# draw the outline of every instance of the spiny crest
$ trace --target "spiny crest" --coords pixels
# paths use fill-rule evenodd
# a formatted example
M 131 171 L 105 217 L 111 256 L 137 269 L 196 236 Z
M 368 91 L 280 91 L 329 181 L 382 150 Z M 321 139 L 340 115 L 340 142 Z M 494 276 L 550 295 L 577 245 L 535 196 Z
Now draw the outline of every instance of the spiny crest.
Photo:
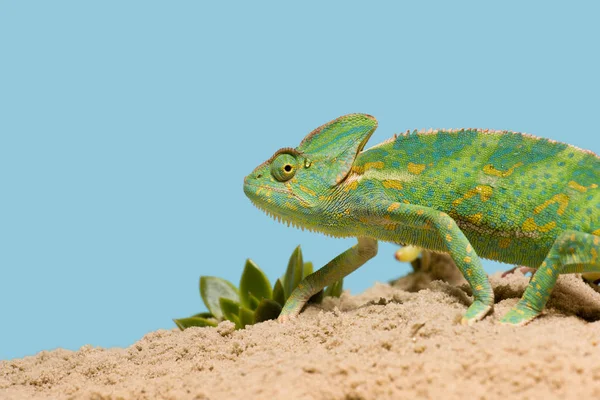
M 578 152 L 581 152 L 600 159 L 598 155 L 591 150 L 583 149 L 573 145 L 552 139 L 540 137 L 532 134 L 505 130 L 500 130 L 476 128 L 455 128 L 445 129 L 441 128 L 437 129 L 429 128 L 430 129 L 409 130 L 395 135 L 363 151 L 366 151 L 377 148 L 396 141 L 400 137 L 407 137 L 413 135 L 437 135 L 442 133 L 463 134 L 466 132 L 475 132 L 484 135 L 517 135 L 538 141 L 541 141 L 562 146 L 566 146 Z

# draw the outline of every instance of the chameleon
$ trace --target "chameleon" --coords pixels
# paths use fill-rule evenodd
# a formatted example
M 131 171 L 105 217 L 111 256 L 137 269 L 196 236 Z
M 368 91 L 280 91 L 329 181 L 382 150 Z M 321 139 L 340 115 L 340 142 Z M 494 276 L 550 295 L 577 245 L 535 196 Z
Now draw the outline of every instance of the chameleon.
M 406 131 L 368 149 L 364 146 L 377 127 L 376 118 L 366 114 L 348 114 L 331 121 L 310 132 L 296 148 L 282 148 L 244 178 L 244 192 L 254 205 L 276 219 L 289 225 L 335 237 L 356 237 L 358 242 L 302 281 L 285 304 L 279 317 L 280 323 L 295 318 L 312 295 L 355 270 L 377 254 L 378 241 L 415 246 L 437 252 L 449 254 L 472 289 L 473 300 L 462 318 L 462 323 L 470 325 L 484 318 L 494 307 L 494 294 L 482 264 L 482 258 L 534 268 L 535 272 L 522 297 L 499 321 L 504 324 L 523 325 L 540 315 L 560 273 L 600 273 L 600 158 L 592 152 L 567 144 L 519 132 L 479 129 L 438 129 Z

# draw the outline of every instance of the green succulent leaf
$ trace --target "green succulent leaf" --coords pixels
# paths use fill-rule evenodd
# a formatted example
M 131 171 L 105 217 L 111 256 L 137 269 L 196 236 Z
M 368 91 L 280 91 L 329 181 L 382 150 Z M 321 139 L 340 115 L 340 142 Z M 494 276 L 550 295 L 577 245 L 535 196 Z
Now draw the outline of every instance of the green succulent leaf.
M 217 322 L 205 318 L 199 317 L 187 317 L 189 318 L 173 319 L 174 323 L 179 327 L 180 331 L 193 326 L 200 327 L 217 327 Z
M 273 300 L 269 299 L 263 299 L 259 304 L 254 313 L 254 322 L 256 323 L 268 320 L 276 319 L 279 315 L 283 307 L 277 302 Z
M 239 316 L 240 328 L 244 329 L 247 325 L 251 325 L 254 324 L 254 312 L 245 307 L 241 306 L 239 310 Z
M 302 277 L 304 266 L 301 248 L 299 245 L 293 252 L 289 260 L 288 266 L 284 277 L 283 284 L 285 293 L 285 297 L 288 298 L 292 292 L 297 286 L 302 279 Z
M 195 314 L 191 317 L 209 318 L 216 318 L 211 314 L 213 313 L 207 312 L 200 312 L 202 313 Z
M 277 280 L 273 289 L 273 294 L 272 299 L 277 302 L 282 306 L 285 304 L 286 298 L 284 291 L 283 284 L 281 280 L 282 279 L 277 279 Z
M 343 290 L 343 279 L 340 279 L 325 289 L 324 296 L 338 297 L 342 294 Z
M 268 279 L 261 269 L 250 259 L 247 259 L 240 281 L 240 299 L 242 305 L 248 308 L 254 309 L 262 298 L 272 298 L 272 292 L 271 285 Z M 254 304 L 252 297 L 253 295 L 258 301 Z
M 228 298 L 221 297 L 219 300 L 220 308 L 223 314 L 224 318 L 235 323 L 235 320 L 239 320 L 238 316 L 239 312 L 239 307 L 240 307 L 239 303 Z
M 251 293 L 249 295 L 249 304 L 248 308 L 253 311 L 257 308 L 260 301 L 258 298 Z
M 295 290 L 302 280 L 314 272 L 314 268 L 311 262 L 304 263 L 301 247 L 297 246 L 294 250 L 289 260 L 285 274 L 275 282 L 273 288 L 264 273 L 251 259 L 247 259 L 240 281 L 239 291 L 231 282 L 224 279 L 212 276 L 201 276 L 199 284 L 201 297 L 209 311 L 196 314 L 188 318 L 174 319 L 175 324 L 182 330 L 190 326 L 215 327 L 221 320 L 226 319 L 233 322 L 238 330 L 254 323 L 277 318 L 291 293 Z M 324 295 L 339 296 L 342 290 L 342 280 L 311 297 L 310 302 L 320 302 Z
M 221 297 L 230 299 L 239 303 L 239 296 L 237 288 L 230 282 L 221 278 L 209 276 L 200 276 L 200 293 L 205 305 L 215 318 L 219 320 L 223 319 L 223 314 L 220 308 L 219 300 Z
M 303 270 L 302 277 L 303 279 L 307 277 L 309 275 L 313 273 L 313 263 L 311 262 L 305 262 L 303 265 Z

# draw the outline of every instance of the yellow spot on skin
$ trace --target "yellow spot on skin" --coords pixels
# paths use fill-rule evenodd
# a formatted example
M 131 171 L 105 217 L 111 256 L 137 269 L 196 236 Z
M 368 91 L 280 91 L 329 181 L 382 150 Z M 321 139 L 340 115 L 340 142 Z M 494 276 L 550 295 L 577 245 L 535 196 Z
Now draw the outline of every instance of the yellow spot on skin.
M 457 199 L 453 201 L 453 206 L 457 207 L 459 205 L 465 200 L 469 199 L 479 194 L 482 202 L 488 201 L 491 197 L 493 193 L 493 187 L 486 185 L 478 185 L 473 189 L 469 190 L 462 198 Z
M 509 238 L 503 238 L 499 240 L 499 247 L 504 249 L 509 247 L 511 242 L 511 239 Z
M 595 237 L 593 240 L 594 245 L 596 245 L 600 244 L 600 239 L 599 237 Z
M 344 191 L 346 191 L 347 192 L 351 190 L 355 190 L 358 186 L 358 181 L 355 180 L 350 183 L 346 185 L 345 184 Z
M 452 222 L 449 222 L 447 226 L 447 229 L 451 229 L 453 226 Z
M 402 201 L 406 204 L 410 204 L 410 202 L 406 199 L 405 199 Z
M 302 185 L 299 185 L 299 189 L 304 192 L 312 196 L 314 196 L 317 194 L 314 191 Z
M 466 248 L 467 253 L 470 254 L 472 251 L 472 247 L 469 243 Z
M 417 210 L 417 215 L 423 215 L 424 211 L 422 210 Z
M 547 269 L 546 271 L 548 275 L 552 276 L 553 272 L 552 269 Z
M 555 228 L 556 226 L 556 222 L 552 221 L 541 226 L 537 225 L 532 217 L 529 217 L 523 224 L 522 228 L 524 232 L 530 232 L 536 230 L 540 232 L 547 232 Z
M 364 172 L 370 169 L 380 169 L 384 168 L 384 164 L 381 160 L 376 162 L 368 162 L 363 165 L 360 166 L 356 165 L 352 166 L 351 171 L 357 174 L 364 174 Z
M 480 291 L 483 289 L 482 284 L 481 286 L 480 284 L 476 286 L 475 289 L 475 290 Z
M 561 193 L 554 196 L 549 200 L 538 206 L 534 208 L 534 214 L 538 214 L 550 205 L 558 202 L 559 206 L 557 213 L 559 215 L 563 215 L 564 212 L 569 202 L 569 197 L 566 195 Z
M 292 203 L 286 202 L 284 205 L 284 207 L 292 210 L 298 210 L 298 208 L 294 205 L 290 204 Z
M 426 165 L 424 164 L 417 164 L 410 162 L 408 164 L 408 171 L 413 174 L 415 174 L 417 175 L 422 173 L 426 167 Z
M 594 189 L 598 187 L 598 185 L 597 184 L 593 184 L 588 187 L 586 187 L 574 181 L 570 181 L 568 184 L 569 187 L 573 189 L 583 193 L 590 189 Z
M 536 287 L 539 291 L 541 288 L 542 287 L 538 284 L 536 284 Z
M 446 236 L 446 240 L 449 242 L 453 241 L 452 240 L 452 238 L 450 234 L 447 234 Z
M 396 228 L 396 224 L 388 224 L 384 225 L 384 227 L 386 230 L 395 230 Z
M 483 170 L 485 174 L 501 177 L 505 177 L 509 176 L 513 173 L 515 169 L 523 165 L 523 162 L 519 162 L 509 169 L 505 171 L 502 171 L 498 170 L 492 165 L 491 164 L 484 166 Z
M 471 276 L 472 274 L 472 270 L 471 269 L 467 269 L 467 271 L 466 271 L 468 276 Z
M 395 202 L 388 207 L 387 211 L 390 212 L 391 212 L 399 208 L 401 203 Z
M 472 223 L 475 224 L 479 224 L 481 221 L 483 217 L 483 215 L 482 213 L 478 213 L 470 216 L 467 216 L 467 220 Z
M 464 258 L 464 262 L 466 263 L 470 263 L 471 261 L 471 257 L 467 256 Z
M 536 295 L 541 298 L 542 296 L 540 292 L 538 292 L 540 291 L 536 292 Z
M 598 254 L 595 248 L 592 248 L 591 250 L 591 254 L 592 258 L 590 262 L 590 263 L 595 264 L 597 260 Z
M 402 183 L 400 181 L 396 180 L 385 180 L 381 183 L 383 184 L 384 188 L 391 188 L 399 190 L 403 189 Z

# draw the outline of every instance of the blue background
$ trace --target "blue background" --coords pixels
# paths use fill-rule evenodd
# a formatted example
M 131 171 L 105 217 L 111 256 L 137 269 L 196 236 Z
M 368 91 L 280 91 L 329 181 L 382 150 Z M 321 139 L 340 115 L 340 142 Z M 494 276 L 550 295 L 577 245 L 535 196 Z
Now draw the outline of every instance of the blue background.
M 199 275 L 218 275 L 237 283 L 246 256 L 255 260 L 273 280 L 281 273 L 294 246 L 302 244 L 306 259 L 321 265 L 354 243 L 290 229 L 266 217 L 245 198 L 242 189 L 243 177 L 280 147 L 296 146 L 310 130 L 342 114 L 361 111 L 378 117 L 379 126 L 368 147 L 406 129 L 438 127 L 476 127 L 525 131 L 600 152 L 598 128 L 600 81 L 598 8 L 591 3 L 511 2 L 493 6 L 490 2 L 419 2 L 390 6 L 350 2 L 320 2 L 284 5 L 279 2 L 98 2 L 0 2 L 0 359 L 9 359 L 59 347 L 75 349 L 87 343 L 99 346 L 127 346 L 151 330 L 175 327 L 171 320 L 204 310 L 197 289 Z M 378 257 L 350 276 L 345 285 L 354 293 L 408 272 L 408 267 L 393 261 L 394 245 L 382 245 Z M 489 273 L 508 266 L 485 262 Z

